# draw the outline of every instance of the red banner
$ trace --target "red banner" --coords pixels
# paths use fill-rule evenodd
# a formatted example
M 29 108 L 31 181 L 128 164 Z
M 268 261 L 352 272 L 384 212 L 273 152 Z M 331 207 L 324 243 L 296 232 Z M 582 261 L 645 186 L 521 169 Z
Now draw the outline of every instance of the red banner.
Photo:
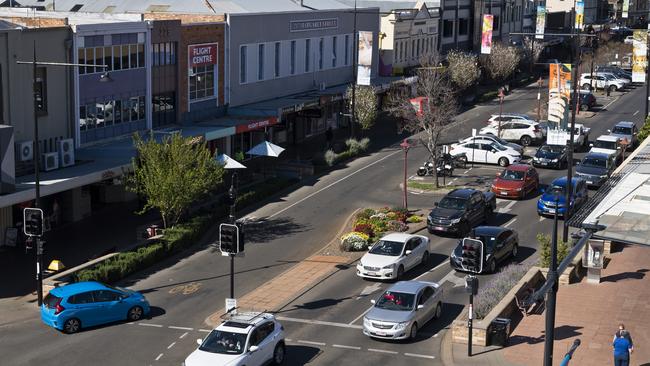
M 189 67 L 193 67 L 211 65 L 217 65 L 217 55 L 218 43 L 213 43 L 211 44 L 189 45 L 188 48 L 188 57 Z
M 254 121 L 250 121 L 249 123 L 237 125 L 236 128 L 236 132 L 237 134 L 245 132 L 251 131 L 278 124 L 278 119 L 275 117 L 270 117 L 270 118 L 263 120 Z

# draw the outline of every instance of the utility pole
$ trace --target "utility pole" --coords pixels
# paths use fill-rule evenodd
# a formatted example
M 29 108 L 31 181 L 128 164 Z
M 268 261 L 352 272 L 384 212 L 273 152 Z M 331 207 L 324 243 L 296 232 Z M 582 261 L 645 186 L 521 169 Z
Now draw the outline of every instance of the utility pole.
M 646 39 L 646 93 L 645 108 L 644 123 L 648 116 L 649 111 L 650 93 L 650 33 L 648 33 Z M 648 29 L 650 30 L 650 19 L 649 17 Z
M 350 139 L 355 137 L 354 131 L 354 127 L 356 120 L 356 99 L 357 77 L 357 51 L 358 44 L 357 29 L 357 4 L 356 0 L 355 0 L 354 7 L 353 33 L 353 60 L 352 64 L 353 68 L 353 79 L 352 102 L 352 110 L 350 124 Z
M 544 363 L 544 366 L 553 366 L 553 351 L 554 333 L 555 321 L 556 297 L 558 288 L 557 273 L 557 247 L 558 225 L 558 215 L 559 195 L 555 195 L 555 205 L 554 222 L 551 245 L 551 255 L 548 276 L 548 280 L 552 282 L 552 286 L 547 295 L 545 327 Z M 565 207 L 565 216 L 566 214 L 566 205 Z

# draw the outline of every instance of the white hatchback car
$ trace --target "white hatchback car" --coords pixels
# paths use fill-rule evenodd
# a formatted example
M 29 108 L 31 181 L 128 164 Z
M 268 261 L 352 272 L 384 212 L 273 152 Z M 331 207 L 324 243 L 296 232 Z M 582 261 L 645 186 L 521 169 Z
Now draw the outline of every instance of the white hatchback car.
M 209 333 L 205 339 L 197 339 L 199 347 L 187 357 L 183 364 L 185 366 L 216 366 L 220 365 L 237 366 L 259 366 L 267 364 L 269 361 L 275 364 L 281 364 L 285 358 L 285 336 L 283 327 L 272 314 L 257 312 L 247 312 L 228 315 L 224 322 Z
M 429 238 L 421 235 L 414 235 L 403 233 L 391 233 L 383 237 L 372 246 L 366 254 L 362 257 L 357 265 L 357 276 L 364 278 L 385 279 L 389 280 L 394 279 L 401 279 L 405 272 L 421 264 L 427 263 L 431 251 Z
M 465 143 L 452 144 L 450 147 L 450 154 L 453 156 L 459 155 L 464 153 L 468 162 L 493 164 L 497 164 L 503 167 L 519 162 L 522 158 L 522 154 L 515 150 L 506 146 L 500 144 L 494 143 L 465 142 Z
M 536 141 L 542 141 L 544 136 L 542 130 L 537 122 L 533 121 L 520 120 L 520 121 L 501 122 L 501 132 L 500 137 L 507 141 L 515 141 L 524 146 L 527 146 Z M 499 128 L 498 123 L 493 122 L 479 131 L 480 134 L 489 134 L 497 136 L 499 135 Z

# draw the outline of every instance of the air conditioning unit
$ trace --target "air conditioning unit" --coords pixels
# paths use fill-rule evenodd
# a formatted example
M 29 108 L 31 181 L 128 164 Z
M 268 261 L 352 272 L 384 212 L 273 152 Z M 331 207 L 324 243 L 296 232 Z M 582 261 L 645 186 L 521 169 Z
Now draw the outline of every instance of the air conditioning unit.
M 16 150 L 17 150 L 16 154 L 19 161 L 28 161 L 33 159 L 33 141 L 29 140 L 30 141 L 21 141 L 16 143 Z
M 319 90 L 322 91 L 324 91 L 326 88 L 326 84 L 325 82 L 321 82 L 319 86 Z
M 74 140 L 70 138 L 68 139 L 63 139 L 59 141 L 58 146 L 58 150 L 60 163 L 61 167 L 66 167 L 71 166 L 75 164 L 74 145 Z
M 54 152 L 50 153 L 46 153 L 42 154 L 42 169 L 45 171 L 49 171 L 54 170 L 59 168 L 59 164 L 58 153 Z

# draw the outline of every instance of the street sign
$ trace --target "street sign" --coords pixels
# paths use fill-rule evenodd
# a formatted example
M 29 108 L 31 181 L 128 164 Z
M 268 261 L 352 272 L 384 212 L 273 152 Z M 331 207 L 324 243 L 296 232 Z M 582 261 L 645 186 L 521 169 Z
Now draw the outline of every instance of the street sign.
M 236 314 L 237 302 L 237 300 L 233 298 L 226 298 L 225 301 L 225 305 L 226 313 L 230 312 L 232 309 L 232 314 Z
M 23 220 L 24 218 L 23 226 L 25 235 L 30 236 L 41 237 L 43 234 L 43 211 L 38 208 L 25 208 L 23 212 Z

